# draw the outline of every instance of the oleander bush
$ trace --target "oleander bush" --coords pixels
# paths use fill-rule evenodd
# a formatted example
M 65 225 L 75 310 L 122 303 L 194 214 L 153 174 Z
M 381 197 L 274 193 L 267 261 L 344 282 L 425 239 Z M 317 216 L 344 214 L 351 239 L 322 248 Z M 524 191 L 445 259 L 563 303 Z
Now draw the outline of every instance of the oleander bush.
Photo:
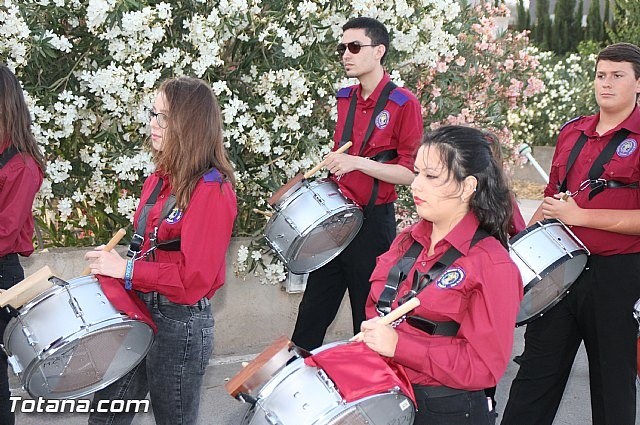
M 557 136 L 561 125 L 569 120 L 582 115 L 591 115 L 597 111 L 597 106 L 593 92 L 593 83 L 595 72 L 595 64 L 596 54 L 585 52 L 581 54 L 570 54 L 563 58 L 556 58 L 552 52 L 543 52 L 538 55 L 540 62 L 539 72 L 546 89 L 538 93 L 528 100 L 525 108 L 515 109 L 508 112 L 508 125 L 512 131 L 514 139 L 522 143 L 541 146 L 555 145 Z
M 485 5 L 474 8 L 456 0 L 360 0 L 353 2 L 329 0 L 181 0 L 171 2 L 144 0 L 0 0 L 0 59 L 10 65 L 22 83 L 33 115 L 33 130 L 49 161 L 45 181 L 34 206 L 37 222 L 39 247 L 91 245 L 105 242 L 118 227 L 130 226 L 143 179 L 154 169 L 147 149 L 148 117 L 145 108 L 152 104 L 155 89 L 164 78 L 188 74 L 209 81 L 220 101 L 224 119 L 226 143 L 236 169 L 239 214 L 234 235 L 255 237 L 254 242 L 238 252 L 237 270 L 244 273 L 262 265 L 270 282 L 284 279 L 283 265 L 264 256 L 266 251 L 260 237 L 266 218 L 253 210 L 268 210 L 265 200 L 291 177 L 314 166 L 329 151 L 335 120 L 335 90 L 354 81 L 346 80 L 334 49 L 341 34 L 341 25 L 355 15 L 378 17 L 391 30 L 392 48 L 386 63 L 394 81 L 413 90 L 423 103 L 425 124 L 429 128 L 446 123 L 465 123 L 490 128 L 500 134 L 508 163 L 517 164 L 516 145 L 507 124 L 508 112 L 523 109 L 526 101 L 544 88 L 536 73 L 537 52 L 529 46 L 526 35 L 500 30 L 495 24 L 506 15 L 506 9 Z M 399 221 L 409 222 L 413 209 L 405 196 L 399 204 Z

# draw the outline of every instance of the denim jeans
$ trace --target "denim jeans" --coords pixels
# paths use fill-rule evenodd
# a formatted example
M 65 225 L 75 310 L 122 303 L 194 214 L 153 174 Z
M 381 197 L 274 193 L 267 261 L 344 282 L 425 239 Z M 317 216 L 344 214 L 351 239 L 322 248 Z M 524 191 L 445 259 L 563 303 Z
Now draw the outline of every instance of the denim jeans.
M 495 425 L 497 415 L 494 410 L 489 410 L 487 397 L 483 391 L 468 391 L 453 395 L 438 397 L 430 397 L 418 386 L 414 386 L 417 406 L 417 410 L 414 425 Z
M 213 350 L 213 327 L 214 321 L 208 300 L 204 299 L 192 306 L 179 305 L 154 292 L 155 293 L 139 293 L 140 298 L 145 302 L 158 328 L 152 347 L 146 357 L 130 372 L 108 387 L 95 393 L 92 407 L 96 407 L 99 400 L 120 400 L 143 399 L 149 394 L 156 423 L 160 425 L 195 425 L 197 421 L 201 387 L 204 374 Z M 136 412 L 125 413 L 92 413 L 89 418 L 89 425 L 131 424 Z
M 0 350 L 0 424 L 5 425 L 13 425 L 15 422 L 15 415 L 11 412 L 10 391 L 8 379 L 8 371 L 7 358 L 4 351 Z M 9 289 L 17 283 L 24 279 L 24 272 L 18 258 L 18 254 L 11 254 L 0 258 L 0 289 Z M 11 317 L 4 308 L 0 310 L 0 343 L 7 324 Z

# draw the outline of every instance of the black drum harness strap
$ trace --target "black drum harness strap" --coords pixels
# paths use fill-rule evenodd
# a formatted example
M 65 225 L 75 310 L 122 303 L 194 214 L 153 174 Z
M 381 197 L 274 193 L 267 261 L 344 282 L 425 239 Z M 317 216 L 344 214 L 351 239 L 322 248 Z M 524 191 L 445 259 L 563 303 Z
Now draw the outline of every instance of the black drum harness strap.
M 367 143 L 373 132 L 376 118 L 383 110 L 386 105 L 391 93 L 398 86 L 392 82 L 390 80 L 384 87 L 377 101 L 370 119 L 358 156 L 362 156 Z M 341 140 L 339 143 L 339 148 L 350 140 L 352 135 L 356 109 L 357 103 L 357 89 L 353 88 L 350 94 L 351 97 L 349 109 L 346 117 Z M 379 180 L 374 177 L 371 196 L 364 210 L 365 219 L 374 206 L 378 195 L 379 185 Z M 394 159 L 398 156 L 396 149 L 390 149 L 379 153 L 369 159 L 382 163 L 385 163 Z
M 13 146 L 11 146 L 3 152 L 0 156 L 0 169 L 4 167 L 18 152 L 17 148 Z
M 156 203 L 159 194 L 163 184 L 163 180 L 161 177 L 157 183 L 142 209 L 138 219 L 134 234 L 130 243 L 127 257 L 131 258 L 138 259 L 142 245 L 144 241 L 149 211 Z M 180 250 L 180 238 L 164 242 L 158 242 L 157 237 L 158 226 L 154 226 L 154 230 L 148 234 L 152 247 L 142 256 L 146 257 L 157 249 L 172 251 Z M 160 217 L 160 221 L 167 217 L 175 207 L 176 203 L 175 195 L 171 194 L 164 205 Z
M 622 129 L 615 133 L 602 151 L 595 160 L 588 173 L 588 178 L 575 193 L 587 187 L 591 188 L 588 196 L 589 200 L 601 192 L 606 188 L 639 188 L 638 183 L 625 184 L 614 180 L 607 180 L 601 177 L 604 171 L 604 165 L 610 161 L 619 144 L 630 134 L 630 130 Z M 583 131 L 570 152 L 567 164 L 565 176 L 558 188 L 558 192 L 561 193 L 567 191 L 567 180 L 569 172 L 588 139 Z
M 382 317 L 390 312 L 392 303 L 396 299 L 400 283 L 405 280 L 423 248 L 419 242 L 414 240 L 410 247 L 394 266 L 390 269 L 384 289 L 380 296 L 376 306 L 378 312 Z M 451 246 L 437 262 L 424 274 L 416 270 L 413 276 L 412 289 L 397 302 L 401 305 L 417 295 L 441 276 L 463 253 Z M 407 316 L 406 319 L 408 324 L 432 335 L 455 336 L 459 330 L 460 324 L 454 321 L 434 321 L 416 316 Z M 470 249 L 479 241 L 489 236 L 485 230 L 478 227 L 470 243 Z M 405 320 L 405 316 L 398 321 Z

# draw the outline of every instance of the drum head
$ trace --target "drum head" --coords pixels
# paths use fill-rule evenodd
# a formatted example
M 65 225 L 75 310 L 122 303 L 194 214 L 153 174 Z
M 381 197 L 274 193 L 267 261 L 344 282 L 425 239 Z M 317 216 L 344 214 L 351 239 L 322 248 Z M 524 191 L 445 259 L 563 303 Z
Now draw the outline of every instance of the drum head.
M 137 320 L 119 319 L 115 323 L 107 324 L 101 329 L 82 335 L 75 335 L 65 341 L 57 341 L 52 348 L 45 353 L 40 360 L 34 362 L 25 370 L 24 383 L 25 389 L 34 397 L 44 397 L 50 399 L 66 399 L 86 396 L 109 385 L 133 369 L 145 356 L 153 340 L 153 331 L 146 323 Z
M 564 262 L 559 262 L 553 267 L 548 268 L 540 281 L 529 283 L 525 288 L 525 293 L 516 320 L 517 327 L 523 325 L 538 317 L 556 305 L 566 294 L 573 283 L 582 272 L 586 265 L 588 257 L 585 252 L 576 251 L 570 260 L 563 259 Z
M 415 412 L 412 401 L 402 393 L 391 391 L 364 397 L 354 401 L 348 402 L 343 399 L 328 376 L 318 368 L 306 365 L 303 358 L 298 358 L 284 367 L 264 385 L 256 395 L 258 402 L 249 406 L 242 420 L 242 425 L 273 425 L 273 418 L 277 418 L 279 423 L 301 425 L 372 425 L 409 424 L 413 423 Z M 347 343 L 342 341 L 325 345 L 312 351 L 313 354 Z
M 287 266 L 290 271 L 296 274 L 308 273 L 321 267 L 326 264 L 342 252 L 356 236 L 363 223 L 363 214 L 360 208 L 355 207 L 344 209 L 325 219 L 304 236 L 297 239 L 289 249 Z

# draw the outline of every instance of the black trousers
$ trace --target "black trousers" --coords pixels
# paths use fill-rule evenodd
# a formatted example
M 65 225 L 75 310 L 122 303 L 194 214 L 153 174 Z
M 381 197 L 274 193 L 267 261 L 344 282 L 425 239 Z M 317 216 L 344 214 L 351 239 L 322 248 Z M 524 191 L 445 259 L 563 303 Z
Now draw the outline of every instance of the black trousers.
M 636 406 L 636 365 L 638 325 L 633 317 L 633 306 L 640 296 L 640 253 L 605 257 L 593 255 L 589 258 L 587 267 L 573 285 L 569 294 L 546 314 L 528 324 L 525 334 L 525 346 L 518 373 L 511 386 L 508 402 L 501 425 L 551 425 L 561 400 L 579 346 L 584 340 L 589 366 L 590 388 L 593 425 L 634 425 Z
M 434 393 L 427 387 L 414 385 L 413 387 L 416 398 L 417 408 L 414 425 L 495 425 L 496 415 L 494 410 L 489 408 L 489 403 L 484 391 L 466 391 L 458 390 L 458 393 L 448 394 L 438 394 L 438 387 L 434 388 Z
M 299 306 L 298 315 L 292 338 L 293 343 L 302 348 L 312 350 L 321 346 L 328 328 L 335 318 L 346 290 L 348 289 L 351 306 L 354 334 L 359 332 L 361 322 L 365 320 L 365 306 L 370 287 L 369 279 L 375 266 L 377 257 L 388 250 L 396 234 L 395 212 L 393 203 L 374 206 L 366 217 L 362 227 L 348 247 L 335 258 L 324 266 L 310 273 L 305 291 Z
M 0 424 L 5 425 L 14 425 L 15 421 L 15 415 L 11 412 L 10 391 L 8 379 L 8 369 L 7 358 L 4 351 L 0 350 Z M 18 258 L 18 254 L 10 254 L 0 258 L 0 289 L 8 289 L 17 283 L 24 279 L 24 272 Z M 0 309 L 0 338 L 2 338 L 5 328 L 11 317 L 5 309 Z

